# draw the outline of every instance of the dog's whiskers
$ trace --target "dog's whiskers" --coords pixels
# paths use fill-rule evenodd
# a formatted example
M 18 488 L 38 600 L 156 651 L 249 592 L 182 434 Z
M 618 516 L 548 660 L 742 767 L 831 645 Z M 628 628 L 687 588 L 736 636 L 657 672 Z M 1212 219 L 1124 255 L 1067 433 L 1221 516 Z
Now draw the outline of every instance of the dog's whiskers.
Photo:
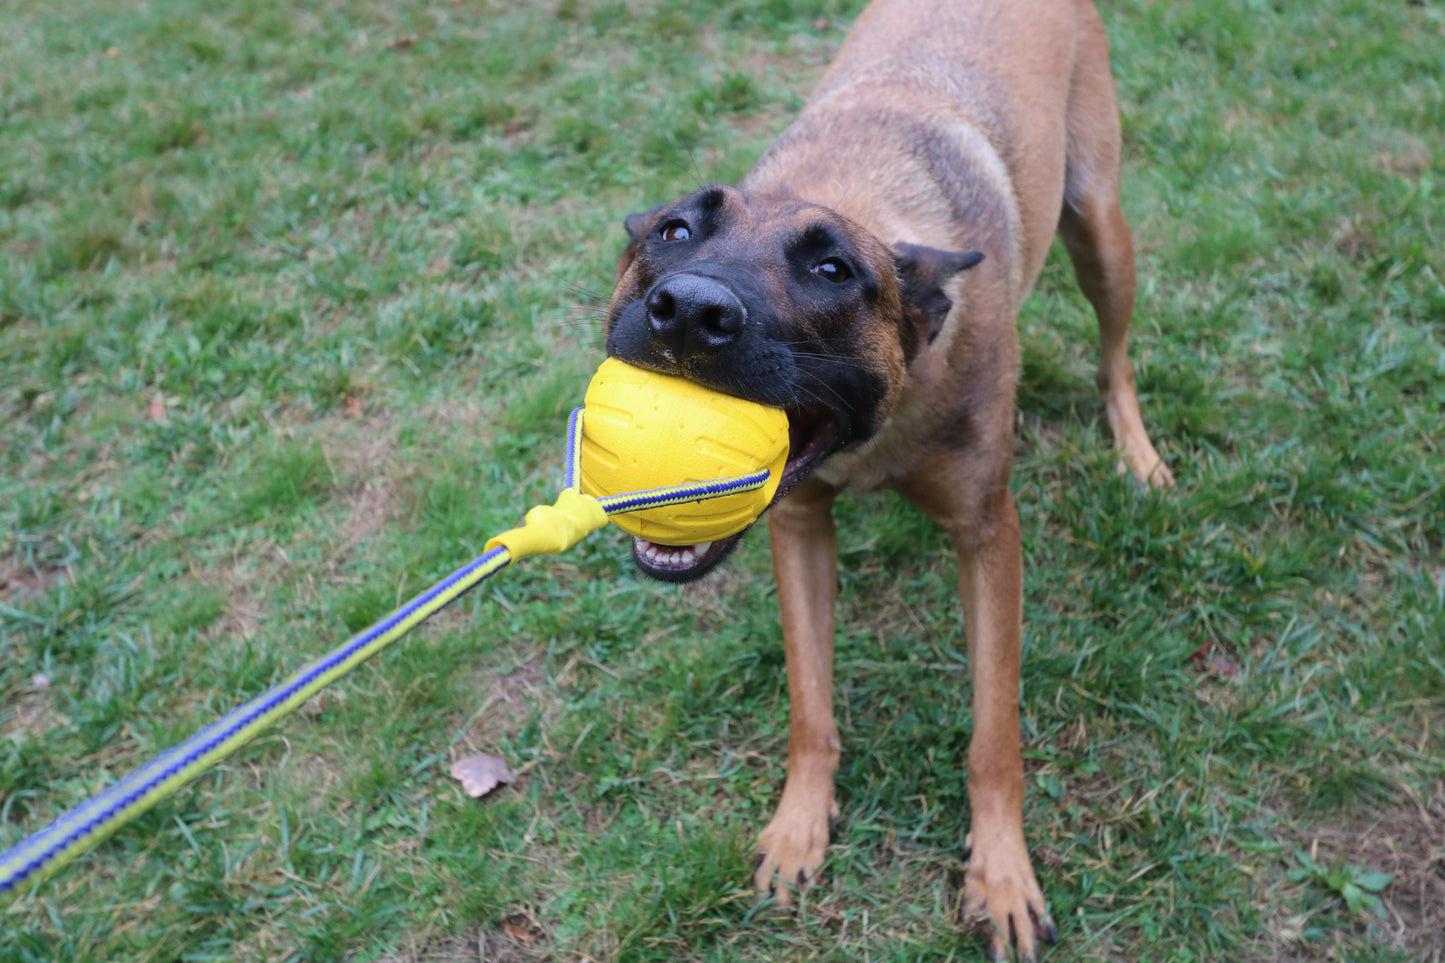
M 798 373 L 807 377 L 824 389 L 836 400 L 836 405 L 830 405 L 820 396 L 815 392 L 809 392 L 816 403 L 825 405 L 844 411 L 853 410 L 847 399 L 825 380 L 812 372 L 799 367 Z M 795 383 L 795 387 L 800 390 L 806 390 L 803 384 Z

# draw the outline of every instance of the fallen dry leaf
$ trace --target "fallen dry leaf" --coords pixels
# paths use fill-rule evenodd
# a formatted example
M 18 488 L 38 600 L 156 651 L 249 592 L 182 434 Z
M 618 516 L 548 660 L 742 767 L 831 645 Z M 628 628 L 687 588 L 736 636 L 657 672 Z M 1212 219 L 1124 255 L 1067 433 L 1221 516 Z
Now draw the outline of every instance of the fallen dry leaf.
M 363 413 L 361 401 L 357 396 L 349 396 L 346 401 L 346 413 L 348 417 L 360 417 Z
M 478 753 L 456 760 L 451 766 L 449 772 L 452 777 L 460 782 L 469 796 L 479 798 L 489 793 L 500 784 L 513 781 L 514 774 L 504 759 L 499 756 L 487 753 Z
M 385 46 L 387 50 L 394 50 L 408 47 L 416 43 L 419 39 L 419 35 L 411 34 L 398 37 L 388 42 Z
M 153 398 L 148 402 L 146 416 L 147 420 L 153 422 L 162 422 L 166 420 L 166 406 L 163 398 L 158 396 Z
M 106 57 L 111 59 L 115 58 L 119 55 L 120 51 L 117 46 L 111 46 L 106 50 L 105 55 Z
M 1206 670 L 1220 677 L 1233 680 L 1239 676 L 1241 668 L 1233 662 L 1223 657 L 1216 657 L 1208 660 L 1205 666 Z
M 496 956 L 489 955 L 484 952 L 483 959 L 488 959 L 511 960 L 514 954 L 506 947 L 507 943 L 531 948 L 547 938 L 546 928 L 529 913 L 524 910 L 509 914 L 499 922 L 495 934 L 500 940 L 493 939 L 492 944 L 498 952 Z
M 1241 671 L 1239 665 L 1224 655 L 1216 654 L 1216 647 L 1213 639 L 1206 639 L 1198 648 L 1187 657 L 1188 661 L 1201 671 L 1232 680 L 1238 678 Z
M 524 925 L 511 922 L 503 923 L 502 930 L 513 940 L 529 945 L 535 942 L 538 936 Z

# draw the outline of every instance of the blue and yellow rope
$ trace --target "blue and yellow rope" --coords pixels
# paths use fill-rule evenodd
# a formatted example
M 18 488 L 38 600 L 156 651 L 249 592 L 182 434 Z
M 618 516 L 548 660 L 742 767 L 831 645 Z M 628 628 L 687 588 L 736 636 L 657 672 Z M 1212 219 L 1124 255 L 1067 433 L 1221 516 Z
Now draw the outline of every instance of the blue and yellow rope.
M 577 457 L 580 445 L 583 412 L 574 410 L 569 423 L 563 490 L 554 506 L 534 506 L 523 525 L 490 539 L 482 555 L 463 566 L 366 630 L 256 698 L 241 705 L 0 855 L 0 893 L 8 893 L 26 881 L 37 884 L 241 747 L 324 688 L 410 632 L 413 628 L 518 559 L 531 555 L 566 551 L 592 532 L 605 526 L 610 515 L 717 497 L 762 487 L 770 477 L 767 468 L 740 477 L 595 498 L 579 491 Z

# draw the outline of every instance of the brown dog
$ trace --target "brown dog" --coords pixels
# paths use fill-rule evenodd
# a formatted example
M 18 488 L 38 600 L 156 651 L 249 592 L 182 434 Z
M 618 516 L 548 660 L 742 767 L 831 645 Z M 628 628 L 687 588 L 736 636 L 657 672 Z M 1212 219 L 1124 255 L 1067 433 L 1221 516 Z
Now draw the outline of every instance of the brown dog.
M 1120 128 L 1102 23 L 1089 0 L 877 0 L 862 13 L 810 103 L 737 188 L 711 187 L 627 221 L 633 241 L 622 258 L 606 324 L 608 353 L 644 368 L 683 375 L 711 387 L 787 410 L 792 450 L 769 525 L 785 640 L 791 719 L 787 778 L 776 814 L 760 836 L 756 882 L 785 900 L 817 873 L 827 847 L 840 745 L 831 709 L 836 540 L 829 507 L 840 488 L 894 488 L 944 526 L 955 545 L 973 685 L 974 732 L 968 758 L 971 819 L 963 909 L 987 912 L 995 924 L 990 953 L 1032 957 L 1038 940 L 1056 935 L 1024 844 L 1018 693 L 1021 627 L 1020 529 L 1009 491 L 1018 351 L 1015 318 L 1058 230 L 1100 323 L 1102 347 L 1097 382 L 1122 460 L 1139 481 L 1158 486 L 1172 482 L 1142 424 L 1125 343 L 1136 291 L 1132 241 L 1119 207 Z M 678 549 L 636 541 L 633 556 L 646 573 L 676 582 L 698 577 L 724 557 L 737 537 Z

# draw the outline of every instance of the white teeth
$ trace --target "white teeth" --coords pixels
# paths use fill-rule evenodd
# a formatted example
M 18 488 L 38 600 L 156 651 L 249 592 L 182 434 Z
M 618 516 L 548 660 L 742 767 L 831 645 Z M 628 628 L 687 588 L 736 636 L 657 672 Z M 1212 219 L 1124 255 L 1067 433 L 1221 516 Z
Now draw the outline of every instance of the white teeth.
M 713 543 L 709 542 L 691 546 L 664 546 L 634 536 L 636 552 L 651 565 L 658 568 L 675 569 L 685 569 L 694 566 Z

